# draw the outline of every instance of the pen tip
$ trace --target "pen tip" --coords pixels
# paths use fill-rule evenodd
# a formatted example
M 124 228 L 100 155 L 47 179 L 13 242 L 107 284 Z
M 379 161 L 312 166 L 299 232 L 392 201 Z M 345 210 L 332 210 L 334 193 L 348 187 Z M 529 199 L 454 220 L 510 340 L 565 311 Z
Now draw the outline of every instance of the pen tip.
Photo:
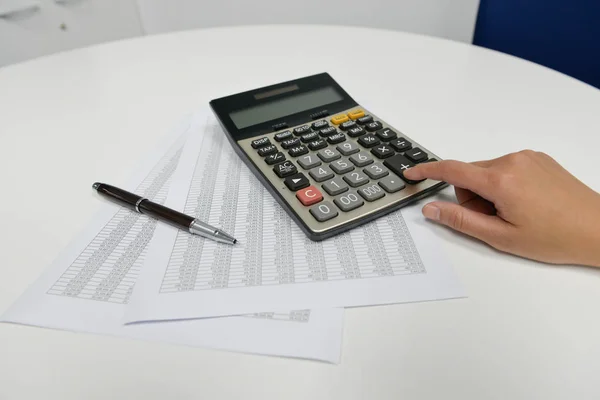
M 92 185 L 93 189 L 97 190 L 99 188 L 100 184 L 99 182 L 96 182 Z

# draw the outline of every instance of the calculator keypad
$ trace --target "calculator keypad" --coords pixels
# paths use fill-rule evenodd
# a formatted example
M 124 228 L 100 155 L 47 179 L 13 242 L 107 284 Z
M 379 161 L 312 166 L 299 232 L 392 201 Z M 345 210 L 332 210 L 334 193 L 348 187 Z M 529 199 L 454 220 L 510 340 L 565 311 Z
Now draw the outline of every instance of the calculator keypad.
M 320 182 L 331 178 L 335 175 L 334 174 L 329 167 L 325 166 L 319 166 L 321 167 L 316 167 L 310 170 L 309 173 L 310 175 L 315 181 Z
M 352 142 L 349 141 L 341 144 L 336 147 L 336 148 L 342 155 L 347 156 L 356 153 L 360 151 L 360 149 L 356 143 Z
M 354 165 L 347 159 L 340 159 L 336 161 L 335 161 L 330 164 L 331 169 L 336 172 L 336 174 L 340 175 L 348 172 L 354 170 Z
M 339 214 L 336 208 L 328 201 L 324 201 L 310 209 L 310 213 L 314 216 L 316 220 L 320 222 L 324 222 L 335 217 Z
M 321 165 L 321 161 L 316 154 L 308 154 L 298 158 L 298 163 L 303 169 L 307 170 L 317 166 Z
M 257 152 L 262 157 L 272 154 L 277 153 L 277 147 L 274 145 L 266 145 L 268 146 L 260 147 Z
M 350 110 L 349 112 L 270 134 L 249 141 L 251 150 L 264 159 L 264 165 L 273 169 L 271 180 L 276 188 L 283 187 L 294 193 L 295 199 L 286 198 L 291 207 L 307 207 L 299 215 L 310 214 L 315 222 L 336 221 L 346 215 L 358 216 L 373 209 L 370 204 L 387 204 L 396 199 L 416 192 L 415 185 L 423 181 L 412 181 L 404 178 L 403 172 L 418 163 L 434 161 L 426 151 L 414 144 L 397 131 L 361 110 Z M 278 185 L 276 179 L 281 179 L 284 186 Z M 430 181 L 432 186 L 438 182 Z
M 355 190 L 351 190 L 346 193 L 335 198 L 334 202 L 337 207 L 343 211 L 347 212 L 355 209 L 362 206 L 364 202 L 360 196 L 359 196 Z
M 277 152 L 277 153 L 269 155 L 265 158 L 265 162 L 269 165 L 273 165 L 277 163 L 285 161 L 285 157 L 283 153 L 281 152 Z
M 324 162 L 330 162 L 335 160 L 341 157 L 340 153 L 337 150 L 329 148 L 328 149 L 322 150 L 317 153 L 319 157 Z

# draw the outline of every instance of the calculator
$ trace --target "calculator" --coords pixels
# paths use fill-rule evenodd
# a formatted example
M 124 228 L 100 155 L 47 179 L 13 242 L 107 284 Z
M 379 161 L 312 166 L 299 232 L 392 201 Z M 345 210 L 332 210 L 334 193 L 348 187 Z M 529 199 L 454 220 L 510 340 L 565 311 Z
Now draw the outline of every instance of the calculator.
M 373 220 L 441 189 L 447 183 L 433 180 L 412 181 L 403 176 L 403 171 L 419 163 L 438 161 L 439 157 L 400 130 L 391 126 L 373 112 L 360 105 L 327 73 L 310 76 L 212 100 L 210 104 L 234 149 L 250 169 L 311 240 L 319 241 Z

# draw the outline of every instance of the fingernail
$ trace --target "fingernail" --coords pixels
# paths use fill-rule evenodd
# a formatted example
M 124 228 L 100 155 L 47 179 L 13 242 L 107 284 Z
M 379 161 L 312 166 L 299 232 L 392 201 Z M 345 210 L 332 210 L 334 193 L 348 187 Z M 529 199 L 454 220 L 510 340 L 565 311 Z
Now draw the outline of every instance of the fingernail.
M 422 211 L 423 215 L 427 218 L 431 220 L 438 221 L 440 218 L 440 209 L 434 205 L 430 204 L 426 204 L 428 205 L 425 205 Z

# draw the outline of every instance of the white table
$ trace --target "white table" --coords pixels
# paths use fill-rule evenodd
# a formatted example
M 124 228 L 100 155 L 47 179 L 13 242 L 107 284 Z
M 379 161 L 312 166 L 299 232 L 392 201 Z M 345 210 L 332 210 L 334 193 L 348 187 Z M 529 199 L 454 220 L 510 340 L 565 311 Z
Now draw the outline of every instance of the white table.
M 33 282 L 101 205 L 89 189 L 93 180 L 115 181 L 128 175 L 139 160 L 184 113 L 205 105 L 211 98 L 324 71 L 329 72 L 353 97 L 445 158 L 480 160 L 527 147 L 548 152 L 593 189 L 600 190 L 597 150 L 600 145 L 600 91 L 572 79 L 522 60 L 464 44 L 389 31 L 332 27 L 275 26 L 191 31 L 112 43 L 56 55 L 0 70 L 0 244 L 0 311 L 6 308 Z M 0 398 L 82 399 L 139 398 L 408 399 L 584 399 L 599 398 L 600 342 L 600 270 L 544 265 L 501 254 L 477 242 L 442 228 L 431 229 L 438 236 L 469 294 L 469 299 L 347 310 L 342 365 L 336 366 L 314 362 L 248 355 L 3 324 L 0 328 Z

